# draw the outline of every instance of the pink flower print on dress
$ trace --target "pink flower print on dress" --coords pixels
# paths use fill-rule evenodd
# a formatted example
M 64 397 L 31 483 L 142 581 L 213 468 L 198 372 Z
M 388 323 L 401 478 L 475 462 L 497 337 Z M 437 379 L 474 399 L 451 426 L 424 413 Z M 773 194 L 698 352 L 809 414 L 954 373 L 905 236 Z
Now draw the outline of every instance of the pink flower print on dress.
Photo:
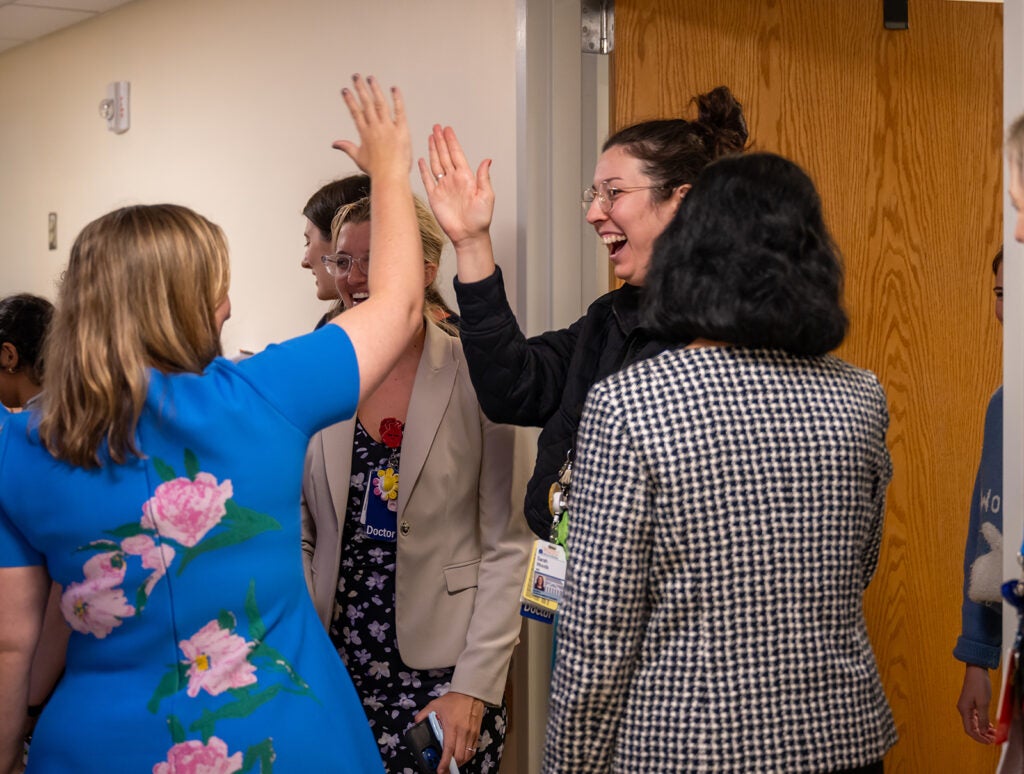
M 100 575 L 78 583 L 70 583 L 63 592 L 60 605 L 64 618 L 74 630 L 84 634 L 91 634 L 102 640 L 126 618 L 135 615 L 135 607 L 129 604 L 123 590 L 106 575 Z
M 199 472 L 193 481 L 183 476 L 159 485 L 150 499 L 144 504 L 141 525 L 146 529 L 157 530 L 163 537 L 172 539 L 186 547 L 195 546 L 212 528 L 218 524 L 226 512 L 225 503 L 234 494 L 230 479 L 218 485 L 216 478 L 209 473 Z
M 228 748 L 225 742 L 215 736 L 211 736 L 207 744 L 197 740 L 191 740 L 179 743 L 169 749 L 166 761 L 154 765 L 152 774 L 230 774 L 241 770 L 243 763 L 243 755 L 240 751 L 228 757 Z
M 127 569 L 123 553 L 116 551 L 97 554 L 90 558 L 83 566 L 83 571 L 86 581 L 95 581 L 96 586 L 111 588 L 123 582 Z
M 143 568 L 155 571 L 147 579 L 144 584 L 145 595 L 150 595 L 154 586 L 164 575 L 174 559 L 175 551 L 172 546 L 165 544 L 157 545 L 150 535 L 141 534 L 126 538 L 121 543 L 121 548 L 127 554 L 141 557 Z
M 202 688 L 212 695 L 218 695 L 231 688 L 239 688 L 258 682 L 255 676 L 256 666 L 248 661 L 250 645 L 245 639 L 220 626 L 217 621 L 211 621 L 188 640 L 183 640 L 179 644 L 190 666 L 187 672 L 189 680 L 187 691 L 189 697 L 196 697 Z

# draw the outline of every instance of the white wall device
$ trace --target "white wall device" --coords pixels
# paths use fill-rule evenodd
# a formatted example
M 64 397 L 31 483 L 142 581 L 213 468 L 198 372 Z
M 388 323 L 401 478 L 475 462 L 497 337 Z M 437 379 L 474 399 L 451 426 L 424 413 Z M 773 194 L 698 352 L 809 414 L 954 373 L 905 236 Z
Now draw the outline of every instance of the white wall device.
M 130 94 L 130 81 L 117 81 L 107 85 L 107 97 L 99 103 L 99 115 L 106 120 L 108 130 L 120 134 L 126 132 L 130 126 L 129 98 Z

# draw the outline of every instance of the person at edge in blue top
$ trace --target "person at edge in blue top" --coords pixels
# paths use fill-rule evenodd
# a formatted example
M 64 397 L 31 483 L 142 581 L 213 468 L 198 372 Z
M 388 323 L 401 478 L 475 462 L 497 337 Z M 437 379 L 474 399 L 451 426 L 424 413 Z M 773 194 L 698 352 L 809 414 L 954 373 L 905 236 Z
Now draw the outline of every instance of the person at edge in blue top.
M 7 410 L 19 411 L 30 408 L 36 403 L 42 390 L 43 364 L 42 351 L 46 333 L 53 315 L 53 305 L 48 299 L 28 293 L 20 293 L 0 299 L 0 415 Z M 63 655 L 69 630 L 59 614 L 60 587 L 55 583 L 51 590 L 44 629 L 32 668 L 25 734 L 28 740 L 37 717 L 63 669 Z
M 995 739 L 995 729 L 990 721 L 991 685 L 989 670 L 999 667 L 1002 636 L 1002 598 L 1000 590 L 1002 579 L 1002 460 L 1003 391 L 1001 385 L 990 399 L 985 419 L 982 451 L 973 489 L 964 559 L 963 597 L 961 610 L 962 628 L 952 655 L 966 665 L 962 688 L 957 705 L 966 734 L 980 743 L 991 744 Z M 995 304 L 995 315 L 1001 324 L 1003 320 L 1003 251 L 1001 247 L 993 261 Z
M 0 772 L 19 769 L 32 658 L 51 581 L 62 584 L 61 612 L 73 631 L 68 647 L 66 672 L 39 718 L 27 764 L 27 772 L 127 772 L 240 771 L 380 772 L 381 761 L 354 688 L 317 617 L 305 583 L 300 554 L 300 490 L 305 450 L 314 432 L 353 415 L 360 398 L 377 389 L 421 324 L 423 260 L 410 189 L 411 147 L 401 94 L 392 90 L 393 109 L 376 81 L 357 76 L 343 94 L 361 140 L 334 143 L 373 178 L 371 298 L 318 331 L 281 343 L 236 364 L 220 356 L 220 329 L 230 313 L 227 244 L 221 229 L 185 207 L 169 204 L 126 206 L 87 224 L 73 246 L 45 349 L 46 385 L 39 407 L 5 419 L 0 441 Z M 310 383 L 333 385 L 313 402 L 307 397 Z

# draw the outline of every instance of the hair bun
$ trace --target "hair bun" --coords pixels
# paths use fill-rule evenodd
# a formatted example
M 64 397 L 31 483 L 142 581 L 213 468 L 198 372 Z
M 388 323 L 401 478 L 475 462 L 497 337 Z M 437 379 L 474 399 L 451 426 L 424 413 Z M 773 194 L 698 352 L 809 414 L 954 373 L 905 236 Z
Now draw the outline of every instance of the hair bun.
M 696 104 L 698 109 L 698 117 L 696 122 L 703 129 L 705 136 L 705 143 L 714 159 L 724 155 L 743 151 L 747 143 L 748 131 L 741 104 L 737 101 L 727 86 L 718 86 L 710 91 L 693 98 L 692 102 Z

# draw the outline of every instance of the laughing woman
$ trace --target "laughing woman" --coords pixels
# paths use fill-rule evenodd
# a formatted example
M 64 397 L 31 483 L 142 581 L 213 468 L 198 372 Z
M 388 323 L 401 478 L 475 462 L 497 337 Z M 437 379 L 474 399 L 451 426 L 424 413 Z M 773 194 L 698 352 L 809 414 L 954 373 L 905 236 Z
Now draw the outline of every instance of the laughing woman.
M 444 309 L 434 285 L 444 237 L 427 207 L 415 200 L 423 251 L 424 321 L 417 334 L 381 386 L 362 401 L 355 419 L 328 428 L 312 439 L 304 488 L 304 541 L 308 578 L 317 609 L 352 677 L 389 772 L 414 772 L 418 765 L 401 740 L 409 726 L 436 710 L 444 731 L 444 750 L 439 770 L 446 771 L 452 755 L 463 773 L 497 772 L 507 723 L 502 698 L 511 656 L 520 629 L 519 590 L 531 537 L 522 519 L 513 517 L 510 505 L 512 430 L 485 419 L 476 400 L 456 330 L 443 321 Z M 333 223 L 337 252 L 323 259 L 335 276 L 343 305 L 354 309 L 372 299 L 366 280 L 370 251 L 371 212 L 366 199 L 342 209 Z
M 527 338 L 521 331 L 506 297 L 500 268 L 495 265 L 489 231 L 494 202 L 489 176 L 490 160 L 482 162 L 474 174 L 451 128 L 435 127 L 430 139 L 430 163 L 420 160 L 420 172 L 435 214 L 454 246 L 457 260 L 456 293 L 462 319 L 460 329 L 472 380 L 484 411 L 492 421 L 542 428 L 533 474 L 526 489 L 525 515 L 533 532 L 545 539 L 552 534 L 554 517 L 562 518 L 561 511 L 552 512 L 550 495 L 564 463 L 572 457 L 577 427 L 587 390 L 596 382 L 628 364 L 660 352 L 663 347 L 639 325 L 640 301 L 654 241 L 671 219 L 697 176 L 708 163 L 723 155 L 743 151 L 748 133 L 741 106 L 725 86 L 693 98 L 699 112 L 696 120 L 670 119 L 644 122 L 619 130 L 606 141 L 594 171 L 593 183 L 582 192 L 586 219 L 606 246 L 612 270 L 623 286 L 594 300 L 584 316 L 567 328 Z
M 324 254 L 330 253 L 332 245 L 331 225 L 336 212 L 342 207 L 369 195 L 370 183 L 368 176 L 359 173 L 323 185 L 310 197 L 302 211 L 305 218 L 304 239 L 304 249 L 301 266 L 311 272 L 314 278 L 317 300 L 334 302 L 331 309 L 323 315 L 317 323 L 318 329 L 343 310 L 338 299 L 336 286 L 321 258 Z

